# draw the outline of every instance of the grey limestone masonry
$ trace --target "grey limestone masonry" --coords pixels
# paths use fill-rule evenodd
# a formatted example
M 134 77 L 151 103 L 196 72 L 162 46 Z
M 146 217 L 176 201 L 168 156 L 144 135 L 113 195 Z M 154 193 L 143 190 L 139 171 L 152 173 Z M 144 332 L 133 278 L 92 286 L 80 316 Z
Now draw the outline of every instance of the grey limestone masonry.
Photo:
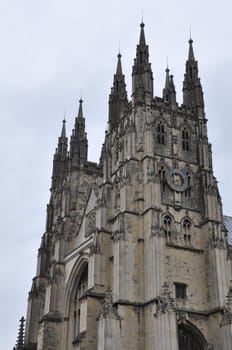
M 46 230 L 43 235 L 38 254 L 37 271 L 29 294 L 24 345 L 17 348 L 23 350 L 223 350 L 232 350 L 232 282 L 231 269 L 232 255 L 223 218 L 221 199 L 213 171 L 211 146 L 208 139 L 203 93 L 193 49 L 193 41 L 189 40 L 189 53 L 187 58 L 183 86 L 183 105 L 177 103 L 173 77 L 167 68 L 165 85 L 162 97 L 153 97 L 153 75 L 149 58 L 149 49 L 145 39 L 144 26 L 142 22 L 132 73 L 132 98 L 128 101 L 120 53 L 109 99 L 109 119 L 99 163 L 88 161 L 88 145 L 82 99 L 80 100 L 79 111 L 69 143 L 66 135 L 65 120 L 54 157 L 50 200 L 47 206 Z M 227 227 L 232 222 L 226 217 Z

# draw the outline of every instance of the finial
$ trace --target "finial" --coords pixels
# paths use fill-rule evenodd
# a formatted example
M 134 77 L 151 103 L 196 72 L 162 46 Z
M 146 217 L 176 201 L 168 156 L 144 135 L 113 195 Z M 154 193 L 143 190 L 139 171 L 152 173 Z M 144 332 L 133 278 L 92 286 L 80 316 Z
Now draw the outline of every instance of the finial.
M 140 34 L 139 45 L 146 45 L 145 35 L 144 31 L 145 23 L 144 25 L 143 20 L 140 25 L 141 31 L 140 29 Z
M 167 67 L 165 71 L 166 72 L 165 85 L 165 89 L 168 89 L 169 85 L 169 73 L 170 71 L 168 67 L 168 61 L 167 63 Z
M 62 122 L 64 124 L 62 126 L 61 137 L 64 138 L 66 137 L 66 125 L 65 127 L 66 120 L 64 115 L 64 118 Z
M 81 93 L 81 98 L 79 100 L 79 107 L 78 114 L 78 118 L 83 118 L 83 113 L 82 106 L 83 102 L 82 98 L 82 94 Z
M 189 52 L 188 59 L 189 61 L 193 61 L 195 60 L 193 48 L 193 41 L 191 36 L 191 32 L 190 32 L 189 47 Z
M 168 55 L 166 58 L 166 72 L 169 72 L 169 68 L 168 59 Z
M 143 17 L 143 9 L 141 12 L 141 26 L 144 26 Z
M 117 64 L 116 73 L 118 75 L 122 75 L 122 71 L 121 58 L 122 56 L 119 50 L 118 56 L 117 54 L 118 60 Z

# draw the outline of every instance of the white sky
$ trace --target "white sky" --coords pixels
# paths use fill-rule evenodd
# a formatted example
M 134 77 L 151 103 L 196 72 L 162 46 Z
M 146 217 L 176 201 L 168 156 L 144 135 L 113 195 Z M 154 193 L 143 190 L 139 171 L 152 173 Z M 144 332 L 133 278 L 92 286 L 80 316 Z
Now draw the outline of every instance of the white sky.
M 209 139 L 213 146 L 214 171 L 218 180 L 223 201 L 225 214 L 232 215 L 230 200 L 232 193 L 232 169 L 231 158 L 232 138 L 231 134 L 232 122 L 231 86 L 232 78 L 232 5 L 231 1 L 196 0 L 192 1 L 184 0 L 149 1 L 71 0 L 0 0 L 0 111 L 2 130 L 0 141 L 1 170 L 1 215 L 0 276 L 1 280 L 0 297 L 0 349 L 12 349 L 16 339 L 19 318 L 26 314 L 27 296 L 35 270 L 37 251 L 44 228 L 46 205 L 49 199 L 49 189 L 53 155 L 65 110 L 69 135 L 77 112 L 77 102 L 82 91 L 89 143 L 89 160 L 98 160 L 107 120 L 108 96 L 116 66 L 116 58 L 120 41 L 123 65 L 129 96 L 131 89 L 131 69 L 138 39 L 142 10 L 144 18 L 146 38 L 150 48 L 150 58 L 154 75 L 155 95 L 160 96 L 164 83 L 167 56 L 178 94 L 178 102 L 182 102 L 182 83 L 188 49 L 189 29 L 191 25 L 195 54 L 198 60 L 200 75 L 205 95 L 205 102 L 208 121 Z

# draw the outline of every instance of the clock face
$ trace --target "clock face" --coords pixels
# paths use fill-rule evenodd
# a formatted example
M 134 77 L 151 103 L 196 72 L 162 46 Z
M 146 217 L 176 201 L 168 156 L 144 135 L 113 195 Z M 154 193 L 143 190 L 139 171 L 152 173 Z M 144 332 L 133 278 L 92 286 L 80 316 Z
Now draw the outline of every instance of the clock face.
M 186 176 L 185 172 L 179 169 L 175 168 L 172 168 L 168 170 L 167 175 L 167 182 L 171 189 L 172 189 L 177 192 L 182 192 L 186 190 L 188 186 L 187 176 Z

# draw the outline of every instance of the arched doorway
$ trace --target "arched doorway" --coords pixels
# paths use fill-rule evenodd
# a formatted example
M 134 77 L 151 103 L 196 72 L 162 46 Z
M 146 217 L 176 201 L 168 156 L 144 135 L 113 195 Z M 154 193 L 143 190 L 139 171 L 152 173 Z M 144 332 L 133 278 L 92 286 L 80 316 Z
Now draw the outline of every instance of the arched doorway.
M 206 348 L 206 344 L 207 344 L 205 339 L 201 333 L 197 328 L 190 324 L 180 324 L 178 327 L 178 334 L 179 350 L 205 350 Z

